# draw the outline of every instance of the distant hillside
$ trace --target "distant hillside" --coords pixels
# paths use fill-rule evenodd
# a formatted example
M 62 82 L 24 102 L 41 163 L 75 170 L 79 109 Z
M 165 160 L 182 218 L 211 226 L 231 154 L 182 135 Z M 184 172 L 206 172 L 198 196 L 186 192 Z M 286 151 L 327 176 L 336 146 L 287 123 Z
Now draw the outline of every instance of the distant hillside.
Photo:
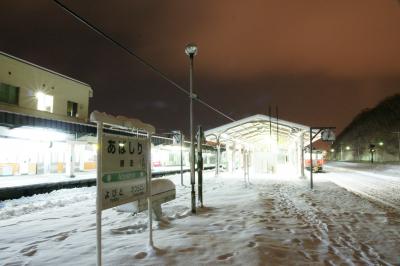
M 345 160 L 368 161 L 371 156 L 369 147 L 370 143 L 376 145 L 374 157 L 375 161 L 399 161 L 399 142 L 398 135 L 394 133 L 400 131 L 400 93 L 382 100 L 375 108 L 369 109 L 365 109 L 359 114 L 352 121 L 337 138 L 335 142 L 332 146 L 336 151 L 330 156 L 337 160 Z

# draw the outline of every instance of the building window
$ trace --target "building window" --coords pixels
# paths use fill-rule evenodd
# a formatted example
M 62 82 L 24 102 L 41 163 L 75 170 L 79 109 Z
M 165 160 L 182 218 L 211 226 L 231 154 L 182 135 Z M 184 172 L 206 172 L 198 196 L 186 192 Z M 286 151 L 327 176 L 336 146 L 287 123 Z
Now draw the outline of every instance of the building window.
M 2 102 L 10 104 L 18 105 L 19 93 L 19 87 L 16 87 L 8 84 L 2 83 L 0 83 L 0 102 Z
M 53 101 L 54 97 L 52 95 L 48 95 L 42 92 L 37 92 L 35 96 L 36 96 L 37 100 L 37 109 L 41 111 L 44 111 L 52 113 L 53 111 Z
M 67 115 L 71 117 L 77 117 L 78 109 L 78 103 L 72 102 L 73 101 L 68 101 L 67 104 Z

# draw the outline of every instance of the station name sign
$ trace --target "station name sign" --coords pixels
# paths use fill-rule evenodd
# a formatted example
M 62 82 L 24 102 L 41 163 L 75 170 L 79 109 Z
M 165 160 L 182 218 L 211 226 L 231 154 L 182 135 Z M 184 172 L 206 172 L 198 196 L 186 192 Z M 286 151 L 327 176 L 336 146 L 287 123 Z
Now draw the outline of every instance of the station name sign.
M 102 210 L 106 209 L 130 202 L 132 202 L 146 197 L 147 189 L 147 180 L 148 174 L 147 163 L 150 146 L 149 138 L 140 138 L 109 134 L 104 134 L 102 140 L 102 163 L 101 161 L 102 169 L 101 183 Z

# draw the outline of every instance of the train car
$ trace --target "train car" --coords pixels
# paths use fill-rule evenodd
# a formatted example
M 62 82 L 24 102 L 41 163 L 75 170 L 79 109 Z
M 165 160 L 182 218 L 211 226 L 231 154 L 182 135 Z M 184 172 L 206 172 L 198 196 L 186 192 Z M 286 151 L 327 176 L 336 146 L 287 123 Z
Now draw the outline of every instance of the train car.
M 312 171 L 315 172 L 321 172 L 323 171 L 324 163 L 325 163 L 324 152 L 320 150 L 313 150 L 312 153 L 312 161 L 313 167 Z M 304 155 L 304 164 L 306 169 L 310 171 L 311 166 L 310 153 L 308 152 L 307 151 Z
M 153 147 L 152 152 L 152 170 L 156 172 L 166 170 L 179 170 L 181 166 L 181 150 L 180 146 L 172 145 L 158 145 Z M 203 164 L 204 168 L 215 167 L 216 161 L 216 151 L 204 150 L 203 153 Z M 182 165 L 185 170 L 190 168 L 189 155 L 189 149 L 186 147 L 182 147 Z

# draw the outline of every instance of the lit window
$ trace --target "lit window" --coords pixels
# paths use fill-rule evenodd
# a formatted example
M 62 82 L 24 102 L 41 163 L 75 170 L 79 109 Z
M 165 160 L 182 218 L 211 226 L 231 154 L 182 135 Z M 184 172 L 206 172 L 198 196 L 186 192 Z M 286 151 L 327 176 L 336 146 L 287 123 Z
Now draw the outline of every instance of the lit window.
M 67 104 L 67 115 L 71 117 L 77 117 L 78 109 L 78 104 L 74 102 L 70 101 L 68 101 Z
M 8 84 L 2 83 L 0 83 L 0 102 L 1 102 L 18 105 L 19 92 L 19 88 Z
M 37 109 L 41 111 L 53 112 L 53 98 L 55 98 L 51 95 L 44 94 L 43 92 L 38 92 L 36 93 L 37 103 Z

